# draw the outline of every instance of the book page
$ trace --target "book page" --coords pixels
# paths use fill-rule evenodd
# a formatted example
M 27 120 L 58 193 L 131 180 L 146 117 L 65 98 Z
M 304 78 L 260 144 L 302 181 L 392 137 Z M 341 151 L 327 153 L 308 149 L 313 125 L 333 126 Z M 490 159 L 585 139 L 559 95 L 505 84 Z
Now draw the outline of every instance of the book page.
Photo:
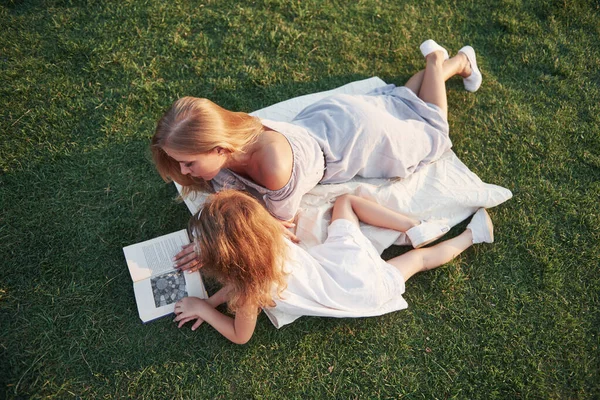
M 199 272 L 187 273 L 176 271 L 154 276 L 149 279 L 145 279 L 134 283 L 134 291 L 140 318 L 144 323 L 163 316 L 173 313 L 176 302 L 182 298 L 188 296 L 192 296 L 199 297 L 204 299 L 208 298 L 201 276 Z
M 134 282 L 154 276 L 166 273 L 174 270 L 172 258 L 180 251 L 182 247 L 190 242 L 186 230 L 182 230 L 132 245 L 123 248 L 126 260 L 132 279 Z

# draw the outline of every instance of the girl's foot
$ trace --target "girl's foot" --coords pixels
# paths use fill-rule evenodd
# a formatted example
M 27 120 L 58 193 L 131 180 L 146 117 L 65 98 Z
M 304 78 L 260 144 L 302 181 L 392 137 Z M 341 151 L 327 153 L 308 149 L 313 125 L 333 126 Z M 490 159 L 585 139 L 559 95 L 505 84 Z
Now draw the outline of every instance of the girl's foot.
M 467 91 L 474 92 L 478 90 L 481 85 L 482 81 L 482 75 L 477 65 L 475 51 L 471 46 L 465 46 L 459 50 L 459 53 L 463 53 L 466 57 L 469 63 L 469 68 L 466 68 L 464 72 L 463 79 L 464 86 Z M 467 72 L 470 68 L 470 73 Z
M 438 51 L 442 51 L 444 55 L 444 60 L 447 60 L 449 57 L 447 50 L 438 44 L 433 40 L 429 39 L 424 42 L 420 45 L 420 49 L 424 57 L 426 57 L 433 52 Z
M 494 239 L 493 224 L 487 212 L 484 208 L 480 208 L 473 216 L 471 220 L 466 229 L 472 230 L 471 231 L 473 239 L 473 244 L 484 243 L 493 243 Z
M 413 227 L 405 232 L 409 238 L 414 248 L 420 248 L 438 239 L 444 235 L 450 230 L 449 226 L 438 221 L 422 221 L 419 225 Z

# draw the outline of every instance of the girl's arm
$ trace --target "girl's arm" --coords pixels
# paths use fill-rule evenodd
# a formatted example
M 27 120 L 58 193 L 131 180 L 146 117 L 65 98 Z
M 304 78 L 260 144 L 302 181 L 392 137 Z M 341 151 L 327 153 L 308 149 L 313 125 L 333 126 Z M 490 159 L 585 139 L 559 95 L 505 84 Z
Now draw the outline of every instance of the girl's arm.
M 215 308 L 224 303 L 228 301 L 229 298 L 230 288 L 229 286 L 224 286 L 206 300 L 213 308 Z
M 248 342 L 252 336 L 256 325 L 257 314 L 255 305 L 245 305 L 238 308 L 234 319 L 218 311 L 206 300 L 200 299 L 196 297 L 187 297 L 176 303 L 175 310 L 176 317 L 174 321 L 179 322 L 179 328 L 186 322 L 192 319 L 201 319 L 211 325 L 224 336 L 231 341 L 237 344 L 244 344 Z
M 214 294 L 205 301 L 211 306 L 215 308 L 229 300 L 230 287 L 224 286 Z M 185 318 L 178 320 L 179 324 L 179 328 L 189 321 L 195 321 L 191 329 L 196 330 L 204 321 L 203 319 L 197 316 L 192 315 Z

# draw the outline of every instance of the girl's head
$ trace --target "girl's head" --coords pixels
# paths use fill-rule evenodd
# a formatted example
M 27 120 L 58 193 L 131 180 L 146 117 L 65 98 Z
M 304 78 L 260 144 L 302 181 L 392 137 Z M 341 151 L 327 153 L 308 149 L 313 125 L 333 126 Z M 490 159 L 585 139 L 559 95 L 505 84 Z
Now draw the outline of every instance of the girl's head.
M 183 97 L 175 102 L 159 121 L 151 145 L 153 159 L 158 170 L 165 181 L 173 180 L 186 187 L 191 187 L 195 189 L 203 189 L 207 187 L 206 182 L 214 177 L 224 166 L 229 156 L 233 153 L 243 151 L 246 146 L 255 140 L 262 130 L 262 125 L 259 119 L 245 113 L 228 111 L 224 109 L 207 99 L 188 97 Z
M 189 228 L 195 239 L 198 258 L 203 265 L 202 271 L 215 278 L 222 284 L 232 287 L 232 297 L 229 302 L 229 309 L 234 312 L 240 304 L 256 304 L 260 307 L 273 305 L 272 290 L 282 291 L 285 287 L 285 274 L 282 267 L 285 260 L 287 247 L 283 237 L 281 225 L 258 201 L 245 193 L 233 190 L 225 190 L 209 196 L 203 208 L 190 219 Z

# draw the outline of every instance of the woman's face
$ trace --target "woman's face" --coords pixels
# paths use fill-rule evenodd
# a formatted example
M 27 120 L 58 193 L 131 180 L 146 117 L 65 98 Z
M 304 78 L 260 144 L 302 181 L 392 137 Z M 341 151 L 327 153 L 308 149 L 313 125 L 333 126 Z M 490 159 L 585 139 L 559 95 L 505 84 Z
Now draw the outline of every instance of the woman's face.
M 189 175 L 197 178 L 201 178 L 207 181 L 213 179 L 220 171 L 224 167 L 227 160 L 226 151 L 220 148 L 216 148 L 207 153 L 193 154 L 192 155 L 178 152 L 167 148 L 163 148 L 167 155 L 175 160 L 179 163 L 182 175 Z

